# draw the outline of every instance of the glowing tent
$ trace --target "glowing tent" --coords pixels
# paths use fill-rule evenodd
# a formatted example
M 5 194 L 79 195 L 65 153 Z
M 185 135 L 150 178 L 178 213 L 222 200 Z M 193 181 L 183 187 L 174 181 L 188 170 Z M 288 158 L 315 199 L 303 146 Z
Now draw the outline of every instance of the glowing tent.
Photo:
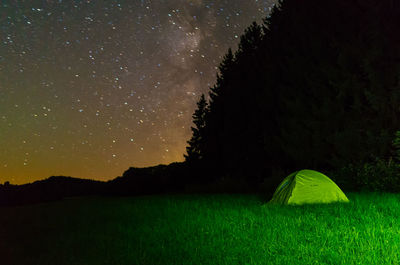
M 292 204 L 321 203 L 344 202 L 349 202 L 349 200 L 339 187 L 330 179 L 322 173 L 312 170 L 305 169 L 290 174 L 281 182 L 269 203 Z

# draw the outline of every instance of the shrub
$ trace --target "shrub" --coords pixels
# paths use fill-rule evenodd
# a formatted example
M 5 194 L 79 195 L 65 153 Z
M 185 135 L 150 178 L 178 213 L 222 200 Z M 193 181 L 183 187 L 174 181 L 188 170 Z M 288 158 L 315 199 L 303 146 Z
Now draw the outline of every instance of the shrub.
M 362 190 L 373 191 L 400 192 L 400 131 L 396 131 L 392 144 L 391 153 L 394 158 L 390 157 L 389 159 L 375 158 L 373 162 L 360 163 L 356 165 L 350 164 L 335 171 L 328 174 L 343 190 L 350 191 L 358 191 Z
M 394 162 L 391 158 L 388 160 L 378 158 L 373 162 L 356 165 L 351 164 L 331 174 L 332 179 L 344 190 L 351 191 L 361 191 L 359 190 L 371 191 L 400 192 L 400 164 Z
M 394 140 L 392 142 L 392 147 L 394 151 L 394 155 L 396 162 L 400 162 L 400 131 L 396 131 Z

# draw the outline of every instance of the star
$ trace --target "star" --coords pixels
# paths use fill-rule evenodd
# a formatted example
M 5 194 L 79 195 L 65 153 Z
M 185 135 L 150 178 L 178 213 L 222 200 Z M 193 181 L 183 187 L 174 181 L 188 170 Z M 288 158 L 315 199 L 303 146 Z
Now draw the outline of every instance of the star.
M 236 50 L 241 34 L 255 20 L 259 23 L 267 16 L 274 1 L 270 0 L 247 1 L 237 0 L 226 1 L 172 0 L 167 2 L 149 1 L 65 1 L 5 1 L 0 6 L 0 110 L 1 152 L 0 183 L 7 181 L 18 184 L 30 182 L 53 175 L 59 175 L 106 180 L 114 178 L 131 166 L 141 167 L 183 161 L 186 145 L 191 136 L 192 116 L 199 96 L 215 83 L 218 66 L 229 47 Z M 110 157 L 117 162 L 110 164 Z

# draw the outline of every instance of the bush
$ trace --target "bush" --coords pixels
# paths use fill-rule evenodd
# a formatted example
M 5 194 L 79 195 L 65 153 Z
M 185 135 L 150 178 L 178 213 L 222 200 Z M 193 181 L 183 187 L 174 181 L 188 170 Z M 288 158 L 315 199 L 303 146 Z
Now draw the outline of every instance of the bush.
M 394 140 L 392 142 L 392 146 L 394 155 L 396 162 L 400 162 L 400 131 L 396 131 Z
M 359 163 L 358 165 L 350 164 L 338 170 L 329 173 L 329 175 L 344 191 L 358 191 L 362 190 L 371 191 L 400 192 L 400 131 L 396 131 L 392 143 L 391 153 L 394 158 L 390 157 L 389 159 L 375 158 L 374 162 Z
M 393 162 L 391 158 L 387 161 L 381 159 L 377 159 L 375 163 L 366 163 L 363 167 L 359 174 L 358 178 L 362 185 L 366 190 L 375 191 L 400 192 L 400 186 L 399 182 L 400 180 L 400 176 L 399 172 L 400 166 L 399 164 Z
M 373 162 L 356 165 L 351 164 L 335 172 L 331 173 L 331 177 L 338 185 L 341 189 L 348 191 L 373 191 L 396 192 L 400 192 L 400 164 L 394 162 L 391 157 L 388 161 L 386 160 L 378 158 Z

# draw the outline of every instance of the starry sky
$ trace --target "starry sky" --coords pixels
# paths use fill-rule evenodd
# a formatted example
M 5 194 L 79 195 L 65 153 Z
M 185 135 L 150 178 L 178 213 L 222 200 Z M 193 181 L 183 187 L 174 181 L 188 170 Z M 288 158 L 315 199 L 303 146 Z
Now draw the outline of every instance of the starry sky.
M 13 184 L 28 183 L 54 175 L 60 175 L 101 180 L 108 180 L 119 176 L 131 166 L 140 167 L 183 161 L 186 145 L 191 136 L 192 116 L 201 93 L 207 93 L 216 80 L 217 68 L 228 48 L 236 50 L 240 37 L 252 21 L 262 22 L 276 0 L 157 0 L 131 0 L 127 1 L 109 0 L 76 1 L 70 0 L 2 0 L 0 6 L 0 184 L 8 180 Z

